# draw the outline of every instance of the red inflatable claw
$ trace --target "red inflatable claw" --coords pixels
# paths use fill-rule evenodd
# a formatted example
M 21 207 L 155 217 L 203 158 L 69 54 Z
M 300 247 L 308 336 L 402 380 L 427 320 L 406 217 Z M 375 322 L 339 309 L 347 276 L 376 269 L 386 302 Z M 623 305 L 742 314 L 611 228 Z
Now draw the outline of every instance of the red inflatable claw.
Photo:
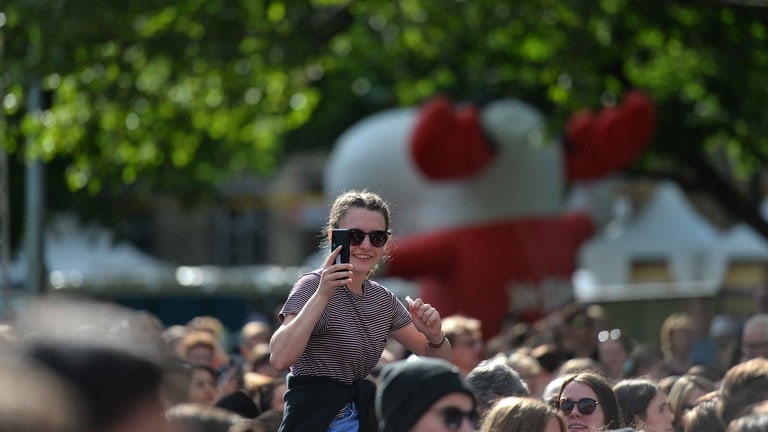
M 410 151 L 414 162 L 422 174 L 434 180 L 451 179 L 471 176 L 481 170 L 493 157 L 493 148 L 487 142 L 483 133 L 477 106 L 471 106 L 455 109 L 447 98 L 441 97 L 430 100 L 420 108 L 411 140 Z
M 624 168 L 633 162 L 648 146 L 656 128 L 656 114 L 654 105 L 648 96 L 637 90 L 629 91 L 620 106 L 607 108 L 596 115 L 588 112 L 579 112 L 570 119 L 566 128 L 566 142 L 567 176 L 572 179 L 587 179 L 600 177 Z

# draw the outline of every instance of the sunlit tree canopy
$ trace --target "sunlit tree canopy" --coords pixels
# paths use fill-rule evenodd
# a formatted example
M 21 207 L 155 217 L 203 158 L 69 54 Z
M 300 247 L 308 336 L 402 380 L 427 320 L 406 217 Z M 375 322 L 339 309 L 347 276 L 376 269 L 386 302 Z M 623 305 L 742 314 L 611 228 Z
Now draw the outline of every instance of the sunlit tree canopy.
M 338 134 L 362 116 L 388 107 L 417 104 L 439 93 L 460 100 L 480 101 L 501 97 L 521 97 L 545 112 L 555 135 L 575 111 L 613 105 L 628 88 L 642 88 L 657 101 L 660 124 L 650 152 L 631 169 L 636 173 L 673 178 L 689 186 L 710 189 L 717 199 L 742 199 L 744 218 L 755 217 L 753 191 L 741 186 L 759 184 L 768 154 L 768 83 L 768 6 L 759 1 L 661 1 L 619 0 L 502 2 L 495 0 L 306 1 L 206 0 L 97 2 L 78 0 L 27 1 L 9 0 L 0 4 L 0 79 L 4 116 L 2 144 L 15 158 L 42 158 L 55 168 L 50 181 L 65 184 L 72 193 L 164 191 L 187 196 L 202 194 L 227 177 L 240 172 L 271 173 L 287 153 L 330 148 Z M 39 113 L 28 97 L 38 83 L 50 95 L 51 105 Z

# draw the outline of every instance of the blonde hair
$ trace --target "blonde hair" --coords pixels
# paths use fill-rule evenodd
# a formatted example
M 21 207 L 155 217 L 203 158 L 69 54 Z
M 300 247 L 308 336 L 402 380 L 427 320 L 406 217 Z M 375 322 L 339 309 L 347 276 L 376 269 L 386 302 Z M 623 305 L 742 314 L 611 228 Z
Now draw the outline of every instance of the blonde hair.
M 663 354 L 668 356 L 671 352 L 671 336 L 674 331 L 686 329 L 692 332 L 694 331 L 694 323 L 689 314 L 680 312 L 682 313 L 674 313 L 668 316 L 663 323 L 660 332 L 660 346 Z
M 481 321 L 475 318 L 462 315 L 452 315 L 442 319 L 442 328 L 445 333 L 448 340 L 453 344 L 457 335 L 470 334 L 474 337 L 481 338 L 482 334 L 481 329 Z
M 529 354 L 519 351 L 511 354 L 506 358 L 506 364 L 518 371 L 523 378 L 526 379 L 537 376 L 542 372 L 542 366 L 536 358 Z
M 669 392 L 668 401 L 675 417 L 674 422 L 677 426 L 682 424 L 682 418 L 685 413 L 685 402 L 689 395 L 694 389 L 698 388 L 707 393 L 711 392 L 715 390 L 715 384 L 707 378 L 697 375 L 686 374 L 678 378 L 672 386 Z

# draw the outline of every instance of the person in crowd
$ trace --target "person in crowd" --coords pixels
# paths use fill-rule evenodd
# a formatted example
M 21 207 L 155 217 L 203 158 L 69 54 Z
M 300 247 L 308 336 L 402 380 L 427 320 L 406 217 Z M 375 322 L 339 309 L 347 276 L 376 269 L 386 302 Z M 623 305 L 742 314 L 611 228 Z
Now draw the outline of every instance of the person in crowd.
M 477 408 L 473 391 L 458 368 L 445 360 L 433 358 L 416 358 L 393 362 L 383 367 L 376 396 L 375 406 L 380 432 L 446 432 L 450 431 L 471 432 L 477 427 Z
M 196 330 L 189 330 L 180 343 L 180 351 L 183 359 L 192 364 L 201 364 L 213 367 L 214 369 L 218 369 L 220 362 L 217 358 L 217 343 L 215 338 L 210 331 Z
M 275 410 L 271 409 L 262 413 L 255 419 L 265 426 L 266 432 L 277 432 L 280 426 L 282 419 L 284 413 L 280 410 Z
M 254 348 L 259 345 L 269 345 L 269 343 L 272 333 L 271 327 L 267 323 L 260 321 L 250 321 L 243 325 L 240 331 L 239 342 L 239 346 L 240 354 L 243 358 L 247 358 Z
M 501 354 L 508 355 L 517 350 L 525 345 L 528 338 L 533 334 L 533 330 L 530 324 L 518 321 L 516 316 L 508 315 L 502 322 L 499 332 L 488 340 L 485 347 L 485 356 L 488 358 Z
M 201 315 L 193 318 L 187 323 L 187 327 L 192 331 L 205 331 L 211 334 L 217 342 L 221 348 L 226 346 L 227 331 L 220 319 L 210 315 Z
M 173 325 L 166 328 L 162 331 L 162 338 L 171 351 L 176 355 L 183 358 L 182 342 L 189 330 L 185 325 Z
M 657 381 L 661 389 L 664 393 L 668 395 L 674 385 L 681 376 L 679 375 L 669 375 L 664 377 Z
M 283 396 L 287 390 L 287 384 L 285 378 L 281 377 L 274 378 L 255 389 L 251 389 L 252 396 L 258 407 L 260 412 L 264 412 L 268 410 L 273 410 L 283 412 L 284 408 Z
M 333 229 L 348 229 L 350 236 L 350 263 L 335 263 L 343 247 L 333 250 L 320 268 L 303 275 L 293 287 L 279 314 L 282 323 L 271 338 L 271 362 L 279 370 L 290 369 L 283 421 L 280 430 L 354 430 L 367 423 L 368 411 L 375 392 L 374 383 L 367 378 L 379 361 L 388 339 L 393 338 L 415 355 L 437 357 L 450 360 L 452 350 L 443 330 L 439 311 L 419 298 L 408 301 L 407 309 L 390 290 L 370 278 L 380 261 L 385 258 L 391 227 L 389 206 L 379 195 L 366 191 L 352 191 L 341 193 L 332 205 L 324 234 L 325 244 L 329 243 Z
M 492 359 L 483 361 L 474 368 L 466 377 L 467 382 L 471 387 L 478 400 L 478 408 L 481 421 L 487 412 L 494 403 L 503 397 L 512 396 L 520 396 L 529 397 L 530 393 L 527 385 L 516 371 L 507 365 L 503 359 Z
M 725 432 L 763 432 L 768 430 L 768 401 L 764 401 L 752 405 L 736 418 L 729 423 Z
M 519 373 L 519 374 L 528 386 L 531 396 L 537 398 L 541 399 L 543 395 L 544 389 L 551 379 L 550 374 L 545 371 L 536 358 L 531 355 L 527 350 L 519 349 L 506 357 L 506 364 Z
M 741 340 L 741 357 L 742 361 L 753 359 L 759 357 L 768 358 L 768 313 L 762 313 L 753 315 L 746 320 L 743 330 Z
M 674 417 L 674 424 L 677 430 L 682 430 L 682 416 L 695 405 L 696 401 L 703 396 L 715 390 L 715 384 L 707 378 L 699 375 L 689 374 L 685 374 L 678 379 L 673 385 L 669 392 L 668 398 Z
M 754 314 L 768 313 L 768 283 L 761 283 L 753 290 L 752 303 L 753 307 L 752 312 Z
M 660 343 L 664 361 L 668 370 L 668 375 L 682 375 L 695 364 L 691 361 L 691 351 L 694 343 L 695 329 L 693 320 L 688 313 L 679 312 L 669 315 L 662 324 L 660 331 Z
M 18 315 L 14 324 L 19 332 L 21 344 L 19 348 L 21 355 L 66 382 L 71 390 L 70 399 L 80 402 L 79 420 L 83 422 L 82 432 L 143 432 L 147 431 L 166 432 L 169 426 L 164 414 L 166 406 L 162 396 L 166 366 L 165 361 L 173 357 L 161 338 L 161 332 L 152 326 L 144 326 L 142 314 L 110 303 L 52 296 L 31 301 L 25 305 L 24 314 Z M 86 327 L 99 331 L 81 332 Z
M 682 432 L 724 432 L 725 428 L 717 410 L 717 406 L 719 398 L 719 392 L 713 391 L 698 400 L 694 406 L 683 415 L 682 424 Z
M 589 372 L 584 372 L 567 376 L 564 380 L 557 399 L 558 408 L 566 417 L 570 430 L 582 430 L 586 432 L 595 432 L 600 430 L 621 428 L 625 426 L 621 414 L 615 394 L 607 380 L 602 376 Z
M 191 403 L 182 403 L 169 408 L 166 412 L 166 416 L 171 426 L 173 432 L 228 432 L 232 426 L 243 420 L 241 416 L 224 409 L 212 406 L 207 406 Z
M 537 360 L 542 369 L 542 375 L 541 380 L 545 382 L 544 387 L 559 375 L 559 370 L 563 363 L 567 360 L 554 343 L 540 343 L 531 348 L 530 355 Z M 544 393 L 542 390 L 542 398 Z
M 223 397 L 237 390 L 242 387 L 242 366 L 238 359 L 230 360 L 229 356 L 223 351 L 215 336 L 218 320 L 205 319 L 198 321 L 193 320 L 192 323 L 197 323 L 198 327 L 189 330 L 180 343 L 182 358 L 189 363 L 195 365 L 208 365 L 217 372 L 217 380 L 216 384 L 217 398 Z M 201 327 L 205 325 L 212 328 Z
M 633 348 L 627 376 L 630 377 L 647 377 L 657 382 L 667 376 L 672 375 L 665 362 L 662 353 L 655 344 L 649 342 L 640 343 Z
M 481 324 L 480 320 L 462 315 L 453 315 L 443 318 L 443 329 L 448 340 L 451 344 L 452 350 L 451 362 L 457 366 L 466 375 L 484 359 L 484 346 L 481 329 Z
M 190 375 L 187 398 L 187 402 L 208 406 L 213 406 L 218 398 L 217 386 L 218 372 L 210 366 L 206 364 L 189 364 Z
M 227 329 L 219 318 L 211 315 L 203 315 L 195 317 L 186 324 L 191 333 L 199 331 L 208 332 L 213 338 L 215 346 L 215 354 L 213 366 L 217 368 L 230 364 L 228 333 Z
M 717 404 L 717 411 L 723 425 L 728 425 L 730 421 L 734 419 L 741 410 L 754 403 L 768 399 L 768 359 L 757 357 L 733 366 L 725 375 L 720 390 L 720 397 Z
M 610 330 L 603 330 L 598 333 L 598 360 L 603 366 L 606 378 L 613 384 L 625 378 L 626 378 L 627 366 L 632 350 L 632 344 L 630 339 L 619 329 L 614 329 Z
M 265 427 L 263 423 L 259 421 L 252 418 L 249 418 L 238 421 L 228 428 L 228 432 L 268 432 L 267 428 Z M 277 429 L 274 430 L 277 431 Z
M 245 419 L 254 419 L 261 411 L 252 397 L 243 388 L 236 391 L 217 400 L 214 406 L 220 408 L 225 409 L 239 415 Z
M 12 344 L 7 344 L 7 340 L 0 343 L 0 381 L 3 385 L 0 389 L 0 431 L 7 432 L 79 432 L 83 430 L 81 407 L 80 401 L 73 397 L 75 390 L 70 388 L 68 383 L 41 366 L 33 363 L 20 355 Z
M 619 381 L 613 388 L 615 394 L 625 422 L 628 427 L 647 432 L 674 432 L 673 420 L 674 416 L 665 393 L 661 389 L 657 383 L 645 378 L 630 378 Z
M 566 418 L 554 408 L 534 398 L 513 396 L 501 399 L 492 407 L 482 424 L 479 432 L 565 432 L 568 430 Z
M 253 372 L 277 378 L 278 377 L 284 377 L 285 373 L 279 370 L 272 365 L 270 361 L 271 352 L 269 344 L 257 344 L 251 349 L 246 358 L 246 371 Z
M 561 366 L 559 372 L 560 375 L 569 375 L 584 372 L 590 372 L 604 376 L 606 375 L 603 364 L 596 360 L 589 357 L 575 357 L 564 362 Z
M 548 405 L 557 408 L 558 404 L 558 398 L 563 382 L 565 381 L 566 375 L 561 375 L 552 379 L 546 386 L 542 394 L 541 400 Z
M 709 332 L 709 337 L 713 340 L 716 354 L 715 364 L 715 368 L 722 376 L 731 367 L 740 361 L 740 330 L 739 325 L 734 317 L 726 313 L 722 313 L 714 316 L 711 322 Z
M 568 358 L 587 358 L 598 359 L 598 337 L 599 328 L 593 316 L 588 313 L 588 306 L 575 303 L 571 303 L 562 308 L 563 322 L 561 337 L 562 347 Z

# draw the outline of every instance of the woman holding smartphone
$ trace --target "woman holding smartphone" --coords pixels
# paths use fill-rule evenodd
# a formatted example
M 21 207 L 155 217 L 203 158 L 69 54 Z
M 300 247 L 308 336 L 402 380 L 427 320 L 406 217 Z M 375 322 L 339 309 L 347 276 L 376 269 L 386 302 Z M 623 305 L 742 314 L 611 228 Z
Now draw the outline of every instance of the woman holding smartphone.
M 376 424 L 372 413 L 375 388 L 372 382 L 366 379 L 378 362 L 390 336 L 416 355 L 450 359 L 451 347 L 442 330 L 442 320 L 437 310 L 420 299 L 410 302 L 407 309 L 386 287 L 368 278 L 386 255 L 386 247 L 390 233 L 390 212 L 387 204 L 379 195 L 370 192 L 352 190 L 338 196 L 331 207 L 327 225 L 323 231 L 326 245 L 330 243 L 332 229 L 348 229 L 350 238 L 349 263 L 336 263 L 336 257 L 342 252 L 342 245 L 333 250 L 320 268 L 301 276 L 292 289 L 279 314 L 281 324 L 271 339 L 271 362 L 278 369 L 290 369 L 281 431 L 349 431 L 366 430 L 369 423 Z

